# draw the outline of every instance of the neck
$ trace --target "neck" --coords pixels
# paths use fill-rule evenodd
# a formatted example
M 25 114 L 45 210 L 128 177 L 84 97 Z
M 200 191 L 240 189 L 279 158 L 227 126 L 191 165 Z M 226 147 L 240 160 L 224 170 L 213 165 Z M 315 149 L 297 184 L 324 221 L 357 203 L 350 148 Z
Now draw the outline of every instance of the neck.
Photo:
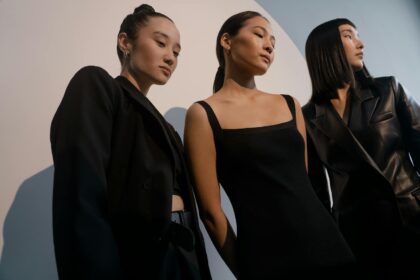
M 141 75 L 136 75 L 131 71 L 126 68 L 124 68 L 121 72 L 121 74 L 120 75 L 128 79 L 142 94 L 146 96 L 151 86 L 151 84 L 146 82 L 145 80 L 141 78 Z
M 337 93 L 339 101 L 345 101 L 347 98 L 348 93 L 350 88 L 350 84 L 344 84 L 346 85 L 342 88 L 338 88 L 337 91 Z
M 251 87 L 249 86 L 245 86 L 236 80 L 232 78 L 229 78 L 225 77 L 223 88 L 225 92 L 229 92 L 229 94 L 233 94 L 248 95 L 252 94 L 256 92 L 255 83 Z
M 229 65 L 227 65 L 225 69 L 225 74 L 223 88 L 227 89 L 231 92 L 235 92 L 248 93 L 255 92 L 256 88 L 255 80 L 253 74 L 250 74 L 242 70 L 238 69 L 231 69 L 234 67 L 229 67 Z

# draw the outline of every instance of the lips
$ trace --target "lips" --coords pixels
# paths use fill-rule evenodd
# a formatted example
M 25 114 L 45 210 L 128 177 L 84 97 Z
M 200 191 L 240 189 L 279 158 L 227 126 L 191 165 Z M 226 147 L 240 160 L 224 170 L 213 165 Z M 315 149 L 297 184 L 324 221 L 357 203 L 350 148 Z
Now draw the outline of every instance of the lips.
M 269 55 L 262 54 L 261 56 L 265 61 L 268 65 L 269 63 L 270 65 L 271 59 Z
M 163 71 L 166 76 L 170 76 L 171 74 L 171 69 L 169 67 L 163 66 L 159 66 L 159 68 Z
M 356 54 L 356 56 L 362 59 L 363 59 L 364 54 L 362 53 L 364 52 L 360 52 Z

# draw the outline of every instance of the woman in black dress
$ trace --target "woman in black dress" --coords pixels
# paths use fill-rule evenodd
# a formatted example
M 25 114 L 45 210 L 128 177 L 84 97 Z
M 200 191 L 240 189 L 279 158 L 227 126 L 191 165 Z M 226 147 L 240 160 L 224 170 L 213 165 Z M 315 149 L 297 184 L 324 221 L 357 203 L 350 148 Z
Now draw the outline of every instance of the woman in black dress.
M 131 279 L 210 279 L 206 256 L 199 228 L 188 171 L 183 158 L 182 144 L 175 131 L 146 97 L 150 87 L 154 84 L 165 85 L 177 65 L 177 57 L 180 51 L 180 35 L 172 20 L 147 5 L 141 5 L 122 22 L 118 37 L 117 51 L 122 65 L 121 75 L 114 79 L 104 70 L 98 67 L 88 66 L 77 72 L 68 85 L 63 99 L 53 119 L 51 129 L 51 142 L 55 168 L 53 199 L 53 220 L 54 242 L 59 279 Z
M 216 52 L 220 64 L 214 84 L 214 95 L 191 106 L 187 113 L 185 132 L 185 143 L 195 182 L 198 203 L 202 219 L 219 253 L 235 275 L 241 279 L 280 279 L 286 275 L 290 279 L 310 273 L 320 272 L 324 279 L 332 276 L 331 272 L 352 262 L 353 256 L 332 218 L 317 197 L 310 184 L 306 170 L 306 139 L 304 121 L 298 102 L 288 95 L 270 94 L 256 89 L 254 76 L 265 74 L 273 60 L 275 39 L 269 22 L 257 12 L 247 11 L 232 16 L 222 26 L 217 38 Z M 219 181 L 224 188 L 233 206 L 237 223 L 237 239 L 221 207 Z
M 308 37 L 306 45 L 306 56 L 313 89 L 311 100 L 303 109 L 308 132 L 309 174 L 314 187 L 327 208 L 331 209 L 324 169 L 328 172 L 332 195 L 332 211 L 344 236 L 351 247 L 366 276 L 370 279 L 416 279 L 410 277 L 420 262 L 420 181 L 418 175 L 420 163 L 420 107 L 405 91 L 401 84 L 393 77 L 372 78 L 366 69 L 363 59 L 364 46 L 353 23 L 346 19 L 336 19 L 324 23 L 315 28 Z

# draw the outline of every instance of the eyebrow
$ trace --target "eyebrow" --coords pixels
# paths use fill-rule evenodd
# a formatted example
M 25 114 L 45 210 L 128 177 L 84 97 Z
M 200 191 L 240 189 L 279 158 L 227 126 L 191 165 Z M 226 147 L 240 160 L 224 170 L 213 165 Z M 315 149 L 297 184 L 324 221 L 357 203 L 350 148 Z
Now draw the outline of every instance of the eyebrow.
M 345 32 L 350 32 L 350 33 L 358 35 L 358 32 L 356 32 L 353 30 L 349 28 L 348 29 L 344 29 L 340 31 L 340 33 Z
M 268 33 L 267 29 L 261 26 L 257 25 L 255 26 L 253 26 L 253 28 L 257 28 L 261 29 L 266 33 Z M 271 35 L 270 38 L 271 39 L 275 42 L 276 40 L 275 36 Z
M 159 31 L 155 31 L 153 34 L 159 35 L 165 37 L 167 39 L 169 39 L 169 36 L 168 35 L 164 33 Z M 176 42 L 176 46 L 180 49 L 181 49 L 181 45 L 177 43 Z

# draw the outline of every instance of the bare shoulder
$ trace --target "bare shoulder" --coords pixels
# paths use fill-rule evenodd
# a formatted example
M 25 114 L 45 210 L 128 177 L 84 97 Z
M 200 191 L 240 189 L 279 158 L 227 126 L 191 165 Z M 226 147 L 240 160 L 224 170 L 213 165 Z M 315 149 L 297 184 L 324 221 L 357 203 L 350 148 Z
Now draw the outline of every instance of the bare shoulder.
M 204 110 L 203 106 L 198 103 L 193 103 L 188 109 L 186 115 L 186 120 L 189 121 L 198 121 L 198 122 L 206 120 L 207 116 L 206 115 L 205 108 Z

